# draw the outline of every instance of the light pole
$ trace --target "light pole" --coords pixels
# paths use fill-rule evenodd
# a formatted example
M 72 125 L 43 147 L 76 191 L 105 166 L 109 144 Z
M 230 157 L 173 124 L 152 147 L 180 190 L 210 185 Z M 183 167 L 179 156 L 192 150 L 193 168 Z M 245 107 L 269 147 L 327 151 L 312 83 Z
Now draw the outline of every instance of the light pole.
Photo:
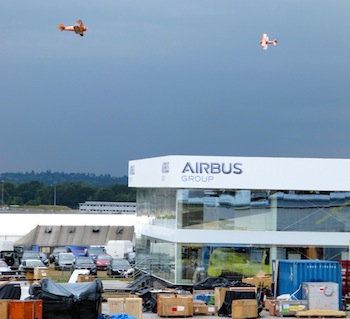
M 4 206 L 4 181 L 1 181 L 2 185 L 1 200 L 1 208 L 5 207 Z
M 58 183 L 54 182 L 54 206 L 56 206 L 56 184 Z

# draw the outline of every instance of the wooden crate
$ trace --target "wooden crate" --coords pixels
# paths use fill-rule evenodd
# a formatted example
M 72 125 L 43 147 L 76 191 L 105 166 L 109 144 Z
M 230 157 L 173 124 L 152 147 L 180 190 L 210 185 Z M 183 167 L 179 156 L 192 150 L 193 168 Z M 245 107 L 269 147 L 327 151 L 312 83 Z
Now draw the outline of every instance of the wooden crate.
M 193 308 L 193 314 L 196 315 L 215 315 L 217 314 L 217 310 L 216 306 L 212 305 L 214 306 L 204 304 L 194 303 Z
M 107 301 L 108 309 L 108 313 L 109 315 L 118 314 L 123 314 L 124 312 L 124 299 L 126 298 L 108 298 Z
M 193 316 L 193 294 L 176 294 L 173 298 L 165 294 L 157 298 L 157 312 L 159 316 L 169 317 L 170 316 L 179 316 L 184 317 Z
M 228 287 L 230 288 L 224 287 L 215 287 L 214 291 L 215 297 L 215 305 L 219 310 L 222 305 L 225 299 L 226 292 L 229 290 L 234 291 L 252 291 L 256 293 L 257 289 L 256 287 Z
M 108 309 L 108 313 L 109 315 L 118 314 L 126 314 L 133 317 L 137 319 L 142 319 L 142 298 L 136 297 L 137 298 L 134 297 L 130 298 L 109 298 L 107 299 Z
M 215 296 L 214 290 L 193 290 L 193 296 L 194 302 L 205 299 L 205 303 L 212 306 L 215 305 Z M 210 299 L 211 303 L 208 304 L 209 300 L 207 299 Z M 201 296 L 206 296 L 203 298 L 199 297 Z M 214 305 L 212 302 L 213 299 L 214 301 Z M 214 298 L 212 299 L 211 296 L 213 296 Z
M 297 311 L 295 315 L 296 317 L 301 318 L 305 318 L 305 317 L 309 318 L 313 317 L 313 318 L 317 317 L 318 318 L 323 318 L 327 317 L 334 318 L 343 318 L 347 317 L 347 315 L 345 311 L 329 310 L 324 310 L 318 309 L 320 310 L 314 309 L 316 310 L 307 310 Z
M 176 294 L 174 293 L 158 293 L 157 296 L 157 314 L 160 316 L 162 312 L 162 302 L 164 302 L 168 301 L 172 298 L 176 298 Z
M 241 319 L 246 318 L 257 318 L 258 316 L 258 304 L 256 299 L 238 299 L 232 301 L 232 318 L 237 318 Z
M 0 318 L 3 319 L 8 319 L 9 317 L 9 302 L 10 304 L 11 300 L 4 299 L 0 299 Z
M 104 292 L 103 291 L 102 296 L 105 300 L 107 300 L 111 298 L 139 298 L 139 296 L 135 294 L 131 294 L 128 292 L 123 293 L 109 292 Z
M 137 319 L 142 319 L 142 298 L 125 298 L 124 309 L 125 313 L 128 315 L 133 317 Z
M 215 287 L 214 290 L 215 298 L 215 305 L 217 308 L 218 310 L 221 307 L 225 298 L 226 292 L 229 289 L 225 287 Z
M 268 313 L 272 316 L 276 316 L 276 304 L 275 300 L 269 299 L 267 299 L 265 303 L 265 308 L 270 312 Z

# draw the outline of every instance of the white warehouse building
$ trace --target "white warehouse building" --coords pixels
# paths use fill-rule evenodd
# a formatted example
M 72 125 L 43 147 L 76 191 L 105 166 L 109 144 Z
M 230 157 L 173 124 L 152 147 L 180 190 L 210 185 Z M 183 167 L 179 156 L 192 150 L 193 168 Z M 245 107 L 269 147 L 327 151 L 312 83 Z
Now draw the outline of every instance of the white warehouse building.
M 87 213 L 120 214 L 136 214 L 136 203 L 134 202 L 111 202 L 91 201 L 87 201 L 84 203 L 79 203 L 79 212 L 82 213 Z
M 253 275 L 262 270 L 271 274 L 272 259 L 314 259 L 333 260 L 348 259 L 350 222 L 350 159 L 242 157 L 198 156 L 163 156 L 129 161 L 129 187 L 137 187 L 137 212 L 135 223 L 137 259 L 141 260 L 147 256 L 152 256 L 148 266 L 151 273 L 176 284 L 186 284 L 193 283 L 207 276 L 232 275 Z

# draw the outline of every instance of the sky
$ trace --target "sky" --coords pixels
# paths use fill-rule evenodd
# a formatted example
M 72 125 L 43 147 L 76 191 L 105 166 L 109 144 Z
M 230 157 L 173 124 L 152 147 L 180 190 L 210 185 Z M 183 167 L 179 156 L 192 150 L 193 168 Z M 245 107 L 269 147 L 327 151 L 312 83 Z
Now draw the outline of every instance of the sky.
M 350 158 L 350 0 L 103 0 L 48 1 L 2 0 L 0 6 L 0 173 L 50 170 L 55 172 L 107 174 L 118 177 L 127 175 L 128 161 L 164 155 L 244 156 Z M 68 32 L 58 30 L 58 24 L 73 25 L 76 19 L 82 19 L 88 29 L 84 37 Z M 258 43 L 264 32 L 279 43 L 263 51 Z

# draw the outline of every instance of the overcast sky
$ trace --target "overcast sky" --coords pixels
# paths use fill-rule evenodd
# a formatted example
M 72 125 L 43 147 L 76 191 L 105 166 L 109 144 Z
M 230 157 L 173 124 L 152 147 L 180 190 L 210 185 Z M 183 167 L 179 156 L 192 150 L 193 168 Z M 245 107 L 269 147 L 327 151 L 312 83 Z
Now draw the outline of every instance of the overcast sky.
M 0 172 L 53 171 L 81 173 L 110 174 L 117 177 L 127 175 L 128 160 L 167 155 L 321 157 L 350 158 L 350 0 L 104 0 L 47 1 L 1 0 L 0 8 Z M 89 28 L 84 37 L 58 30 L 58 24 L 72 25 L 79 18 Z M 265 51 L 260 48 L 259 41 L 263 32 L 278 40 L 278 45 Z

